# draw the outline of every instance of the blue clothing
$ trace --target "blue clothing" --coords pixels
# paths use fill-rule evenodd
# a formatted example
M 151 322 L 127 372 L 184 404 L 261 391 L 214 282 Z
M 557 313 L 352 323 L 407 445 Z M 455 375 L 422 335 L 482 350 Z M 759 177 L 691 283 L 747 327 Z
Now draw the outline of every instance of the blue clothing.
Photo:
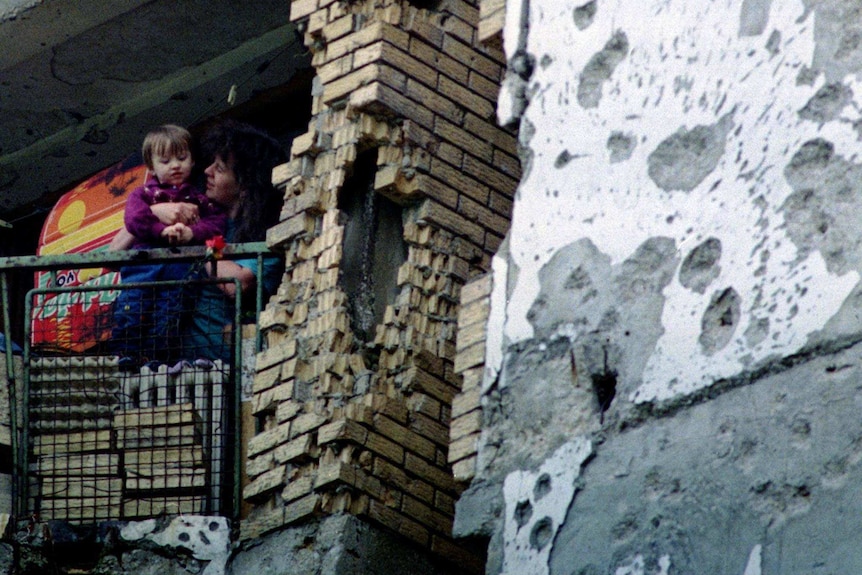
M 183 286 L 179 284 L 128 288 L 122 289 L 114 303 L 113 324 L 110 348 L 113 353 L 143 361 L 150 360 L 173 361 L 179 347 L 180 323 L 185 301 Z M 125 266 L 120 269 L 121 284 L 146 283 L 159 281 L 188 279 L 191 265 L 186 263 L 163 263 L 145 265 Z
M 220 359 L 228 363 L 233 359 L 232 326 L 235 316 L 235 299 L 227 296 L 219 288 L 219 284 L 202 284 L 196 295 L 193 315 L 184 336 L 184 351 L 186 356 L 192 358 Z M 281 280 L 282 264 L 280 258 L 264 258 L 263 263 L 263 286 L 264 298 L 275 292 Z M 233 260 L 238 265 L 251 271 L 257 278 L 258 268 L 258 258 Z M 243 294 L 242 301 L 245 309 L 253 308 L 256 295 L 254 290 Z M 233 220 L 228 220 L 226 239 L 230 242 L 234 232 Z

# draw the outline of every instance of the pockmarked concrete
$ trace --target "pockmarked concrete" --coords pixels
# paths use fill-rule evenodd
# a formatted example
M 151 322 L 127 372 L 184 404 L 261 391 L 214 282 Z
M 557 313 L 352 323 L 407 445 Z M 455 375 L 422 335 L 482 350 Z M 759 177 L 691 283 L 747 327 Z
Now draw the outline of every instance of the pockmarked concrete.
M 520 124 L 525 172 L 515 204 L 510 240 L 498 256 L 519 273 L 494 281 L 505 304 L 504 346 L 552 332 L 576 340 L 590 333 L 601 347 L 632 350 L 610 358 L 624 393 L 635 403 L 668 401 L 704 390 L 716 381 L 755 371 L 776 360 L 838 338 L 855 337 L 859 330 L 835 318 L 859 311 L 860 238 L 852 219 L 862 206 L 857 148 L 862 122 L 859 78 L 862 51 L 854 47 L 853 2 L 827 3 L 752 1 L 694 6 L 681 0 L 643 3 L 523 0 L 507 7 L 506 45 L 510 61 L 535 61 L 528 76 L 510 71 L 501 96 L 501 121 Z M 651 249 L 656 270 L 629 265 Z M 627 313 L 633 300 L 647 314 Z M 595 296 L 602 312 L 591 308 Z
M 523 177 L 514 205 L 512 229 L 495 258 L 482 404 L 483 422 L 476 476 L 457 504 L 455 534 L 485 536 L 489 542 L 487 572 L 586 575 L 857 573 L 862 569 L 858 526 L 862 429 L 858 415 L 862 385 L 862 236 L 857 219 L 862 210 L 862 48 L 858 23 L 862 0 L 721 2 L 590 0 L 510 0 L 506 6 L 505 45 L 509 66 L 498 109 L 500 123 L 518 126 Z M 531 488 L 566 512 L 562 518 L 540 511 Z M 562 473 L 550 491 L 537 487 L 551 469 Z M 590 445 L 589 452 L 566 451 L 570 445 Z
M 552 544 L 564 519 L 575 493 L 575 479 L 579 474 L 581 465 L 592 452 L 590 442 L 580 437 L 573 442 L 564 444 L 535 471 L 515 471 L 505 478 L 503 490 L 506 504 L 505 515 L 503 562 L 503 573 L 514 575 L 548 575 L 548 559 L 553 548 Z
M 495 464 L 461 497 L 456 518 L 456 532 L 461 535 L 483 535 L 490 541 L 488 573 L 656 575 L 674 573 L 773 575 L 792 572 L 857 573 L 862 567 L 862 538 L 856 524 L 862 509 L 858 496 L 862 484 L 862 420 L 858 416 L 862 386 L 862 343 L 843 351 L 813 358 L 726 391 L 710 400 L 656 417 L 625 420 L 603 431 L 574 438 L 541 460 L 527 459 L 521 451 L 503 445 L 495 451 Z M 515 414 L 511 425 L 528 425 Z M 540 439 L 528 443 L 542 449 Z
M 582 472 L 581 485 L 554 541 L 550 561 L 551 573 L 611 573 L 640 561 L 646 574 L 658 573 L 663 560 L 670 561 L 671 573 L 755 574 L 774 575 L 785 573 L 855 573 L 862 569 L 862 538 L 854 524 L 862 508 L 857 494 L 862 486 L 862 424 L 858 415 L 862 381 L 860 345 L 833 356 L 815 359 L 670 416 L 653 420 L 608 438 Z
M 289 574 L 336 575 L 409 573 L 413 575 L 456 575 L 458 568 L 433 563 L 426 553 L 405 543 L 402 539 L 349 515 L 325 517 L 318 522 L 310 522 L 279 530 L 243 544 L 236 549 L 228 567 L 227 575 L 285 575 Z

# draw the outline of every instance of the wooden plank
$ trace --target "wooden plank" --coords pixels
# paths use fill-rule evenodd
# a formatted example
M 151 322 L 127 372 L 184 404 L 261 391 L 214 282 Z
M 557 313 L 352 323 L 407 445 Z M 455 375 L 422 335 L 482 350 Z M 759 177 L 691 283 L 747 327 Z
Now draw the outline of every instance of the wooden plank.
M 173 447 L 167 447 L 159 449 L 129 449 L 125 451 L 125 468 L 136 471 L 140 470 L 143 472 L 151 467 L 176 468 L 198 467 L 203 465 L 204 455 L 202 446 L 188 446 L 183 448 Z
M 200 419 L 195 411 L 192 402 L 173 405 L 117 411 L 114 417 L 114 428 L 119 429 L 133 427 L 154 427 L 169 426 L 199 422 Z
M 201 444 L 201 431 L 196 424 L 185 424 L 159 428 L 155 427 L 151 428 L 122 428 L 117 430 L 117 449 L 133 449 L 166 447 L 195 446 Z
M 164 514 L 190 514 L 201 513 L 205 512 L 206 497 L 202 495 L 181 495 L 158 498 L 149 498 L 145 497 L 139 498 L 124 499 L 122 503 L 123 518 L 133 518 L 152 517 Z
M 95 451 L 106 451 L 111 450 L 111 435 L 109 430 L 94 430 L 96 431 L 75 432 L 60 434 L 54 434 L 38 435 L 34 437 L 34 455 L 53 455 L 65 453 L 75 453 Z
M 56 478 L 43 480 L 41 484 L 41 494 L 43 498 L 86 500 L 100 501 L 114 497 L 119 497 L 122 489 L 122 480 L 118 477 L 109 479 L 103 478 L 80 478 L 76 479 Z
M 38 458 L 37 467 L 38 473 L 44 476 L 119 476 L 119 454 L 97 453 L 95 454 L 44 456 Z
M 119 491 L 115 496 L 108 497 L 66 498 L 51 499 L 47 498 L 41 500 L 40 514 L 42 519 L 62 519 L 74 521 L 89 521 L 95 519 L 109 519 L 119 517 L 121 508 Z
M 127 491 L 152 491 L 170 489 L 181 489 L 205 487 L 205 469 L 181 469 L 155 468 L 151 474 L 138 474 L 126 469 L 125 478 L 125 486 Z

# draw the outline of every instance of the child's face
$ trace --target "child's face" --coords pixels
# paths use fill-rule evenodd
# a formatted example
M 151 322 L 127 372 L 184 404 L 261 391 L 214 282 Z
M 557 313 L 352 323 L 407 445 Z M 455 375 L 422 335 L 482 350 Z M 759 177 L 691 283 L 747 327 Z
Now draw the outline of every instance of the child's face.
M 185 182 L 189 179 L 194 163 L 188 150 L 184 150 L 176 153 L 167 152 L 157 153 L 153 155 L 153 171 L 159 182 L 165 185 L 170 185 L 177 186 Z

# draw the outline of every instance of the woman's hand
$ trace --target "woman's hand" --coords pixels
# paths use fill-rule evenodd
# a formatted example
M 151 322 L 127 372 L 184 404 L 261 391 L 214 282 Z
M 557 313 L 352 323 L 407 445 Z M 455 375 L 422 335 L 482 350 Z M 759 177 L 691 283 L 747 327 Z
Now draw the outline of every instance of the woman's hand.
M 200 217 L 198 206 L 194 204 L 185 202 L 164 202 L 150 205 L 150 209 L 160 222 L 167 226 L 179 223 L 189 226 L 193 225 L 199 221 Z

